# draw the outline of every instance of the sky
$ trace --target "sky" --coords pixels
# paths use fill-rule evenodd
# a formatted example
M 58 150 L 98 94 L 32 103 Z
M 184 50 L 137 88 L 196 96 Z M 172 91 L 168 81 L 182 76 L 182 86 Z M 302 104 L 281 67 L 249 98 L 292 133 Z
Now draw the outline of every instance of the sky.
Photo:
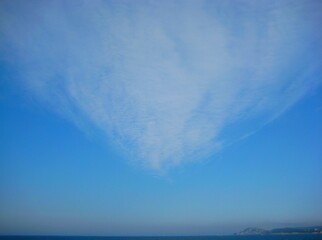
M 109 235 L 193 235 L 230 234 L 251 226 L 270 228 L 276 227 L 322 225 L 322 60 L 322 32 L 319 28 L 322 18 L 322 2 L 317 0 L 279 1 L 204 1 L 200 0 L 130 1 L 34 1 L 2 0 L 0 6 L 0 234 Z

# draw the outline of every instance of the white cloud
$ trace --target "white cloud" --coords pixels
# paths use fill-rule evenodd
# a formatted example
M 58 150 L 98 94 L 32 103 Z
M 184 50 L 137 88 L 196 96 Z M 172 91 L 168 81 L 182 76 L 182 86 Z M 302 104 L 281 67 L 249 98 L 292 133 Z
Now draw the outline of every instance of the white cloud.
M 316 1 L 297 2 L 281 1 L 244 1 L 73 1 L 9 2 L 1 7 L 1 30 L 2 54 L 21 74 L 20 79 L 30 91 L 76 124 L 83 119 L 88 120 L 150 167 L 157 169 L 204 157 L 220 149 L 227 143 L 252 131 L 271 119 L 275 118 L 296 102 L 311 89 L 321 82 L 315 77 L 321 66 L 319 60 L 321 49 L 321 34 L 318 30 L 318 23 L 321 18 L 322 4 Z M 246 128 L 229 134 L 229 128 L 251 119 L 255 122 L 250 129 Z

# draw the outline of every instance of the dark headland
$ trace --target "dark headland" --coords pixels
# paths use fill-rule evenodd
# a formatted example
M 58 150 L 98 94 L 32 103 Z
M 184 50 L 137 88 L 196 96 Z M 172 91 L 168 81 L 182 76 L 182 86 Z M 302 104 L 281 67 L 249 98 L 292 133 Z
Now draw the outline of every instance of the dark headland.
M 238 233 L 235 234 L 238 235 L 277 235 L 296 234 L 322 234 L 322 226 L 316 226 L 312 227 L 305 227 L 285 228 L 277 228 L 269 230 L 266 229 L 253 227 L 247 228 L 243 230 Z

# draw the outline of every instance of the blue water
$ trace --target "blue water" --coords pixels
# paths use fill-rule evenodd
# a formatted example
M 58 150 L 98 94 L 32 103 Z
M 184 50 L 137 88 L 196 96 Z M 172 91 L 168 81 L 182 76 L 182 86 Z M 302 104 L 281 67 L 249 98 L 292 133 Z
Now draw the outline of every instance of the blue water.
M 0 236 L 0 240 L 34 240 L 32 239 L 39 240 L 77 240 L 318 240 L 322 239 L 322 234 L 315 234 L 317 235 L 311 234 L 313 235 L 279 235 L 257 236 L 213 236 L 191 237 L 85 237 L 87 236 L 81 237 L 59 236 Z

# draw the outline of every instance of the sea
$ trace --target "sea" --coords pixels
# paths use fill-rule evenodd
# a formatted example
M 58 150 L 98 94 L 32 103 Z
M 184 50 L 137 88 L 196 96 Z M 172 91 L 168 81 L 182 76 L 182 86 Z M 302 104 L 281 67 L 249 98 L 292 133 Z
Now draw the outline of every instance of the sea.
M 241 235 L 223 236 L 206 236 L 172 237 L 105 237 L 83 236 L 0 236 L 0 240 L 322 240 L 322 234 L 311 234 L 307 235 L 303 234 L 295 234 L 291 235 L 251 235 L 245 236 L 247 235 L 239 236 Z

